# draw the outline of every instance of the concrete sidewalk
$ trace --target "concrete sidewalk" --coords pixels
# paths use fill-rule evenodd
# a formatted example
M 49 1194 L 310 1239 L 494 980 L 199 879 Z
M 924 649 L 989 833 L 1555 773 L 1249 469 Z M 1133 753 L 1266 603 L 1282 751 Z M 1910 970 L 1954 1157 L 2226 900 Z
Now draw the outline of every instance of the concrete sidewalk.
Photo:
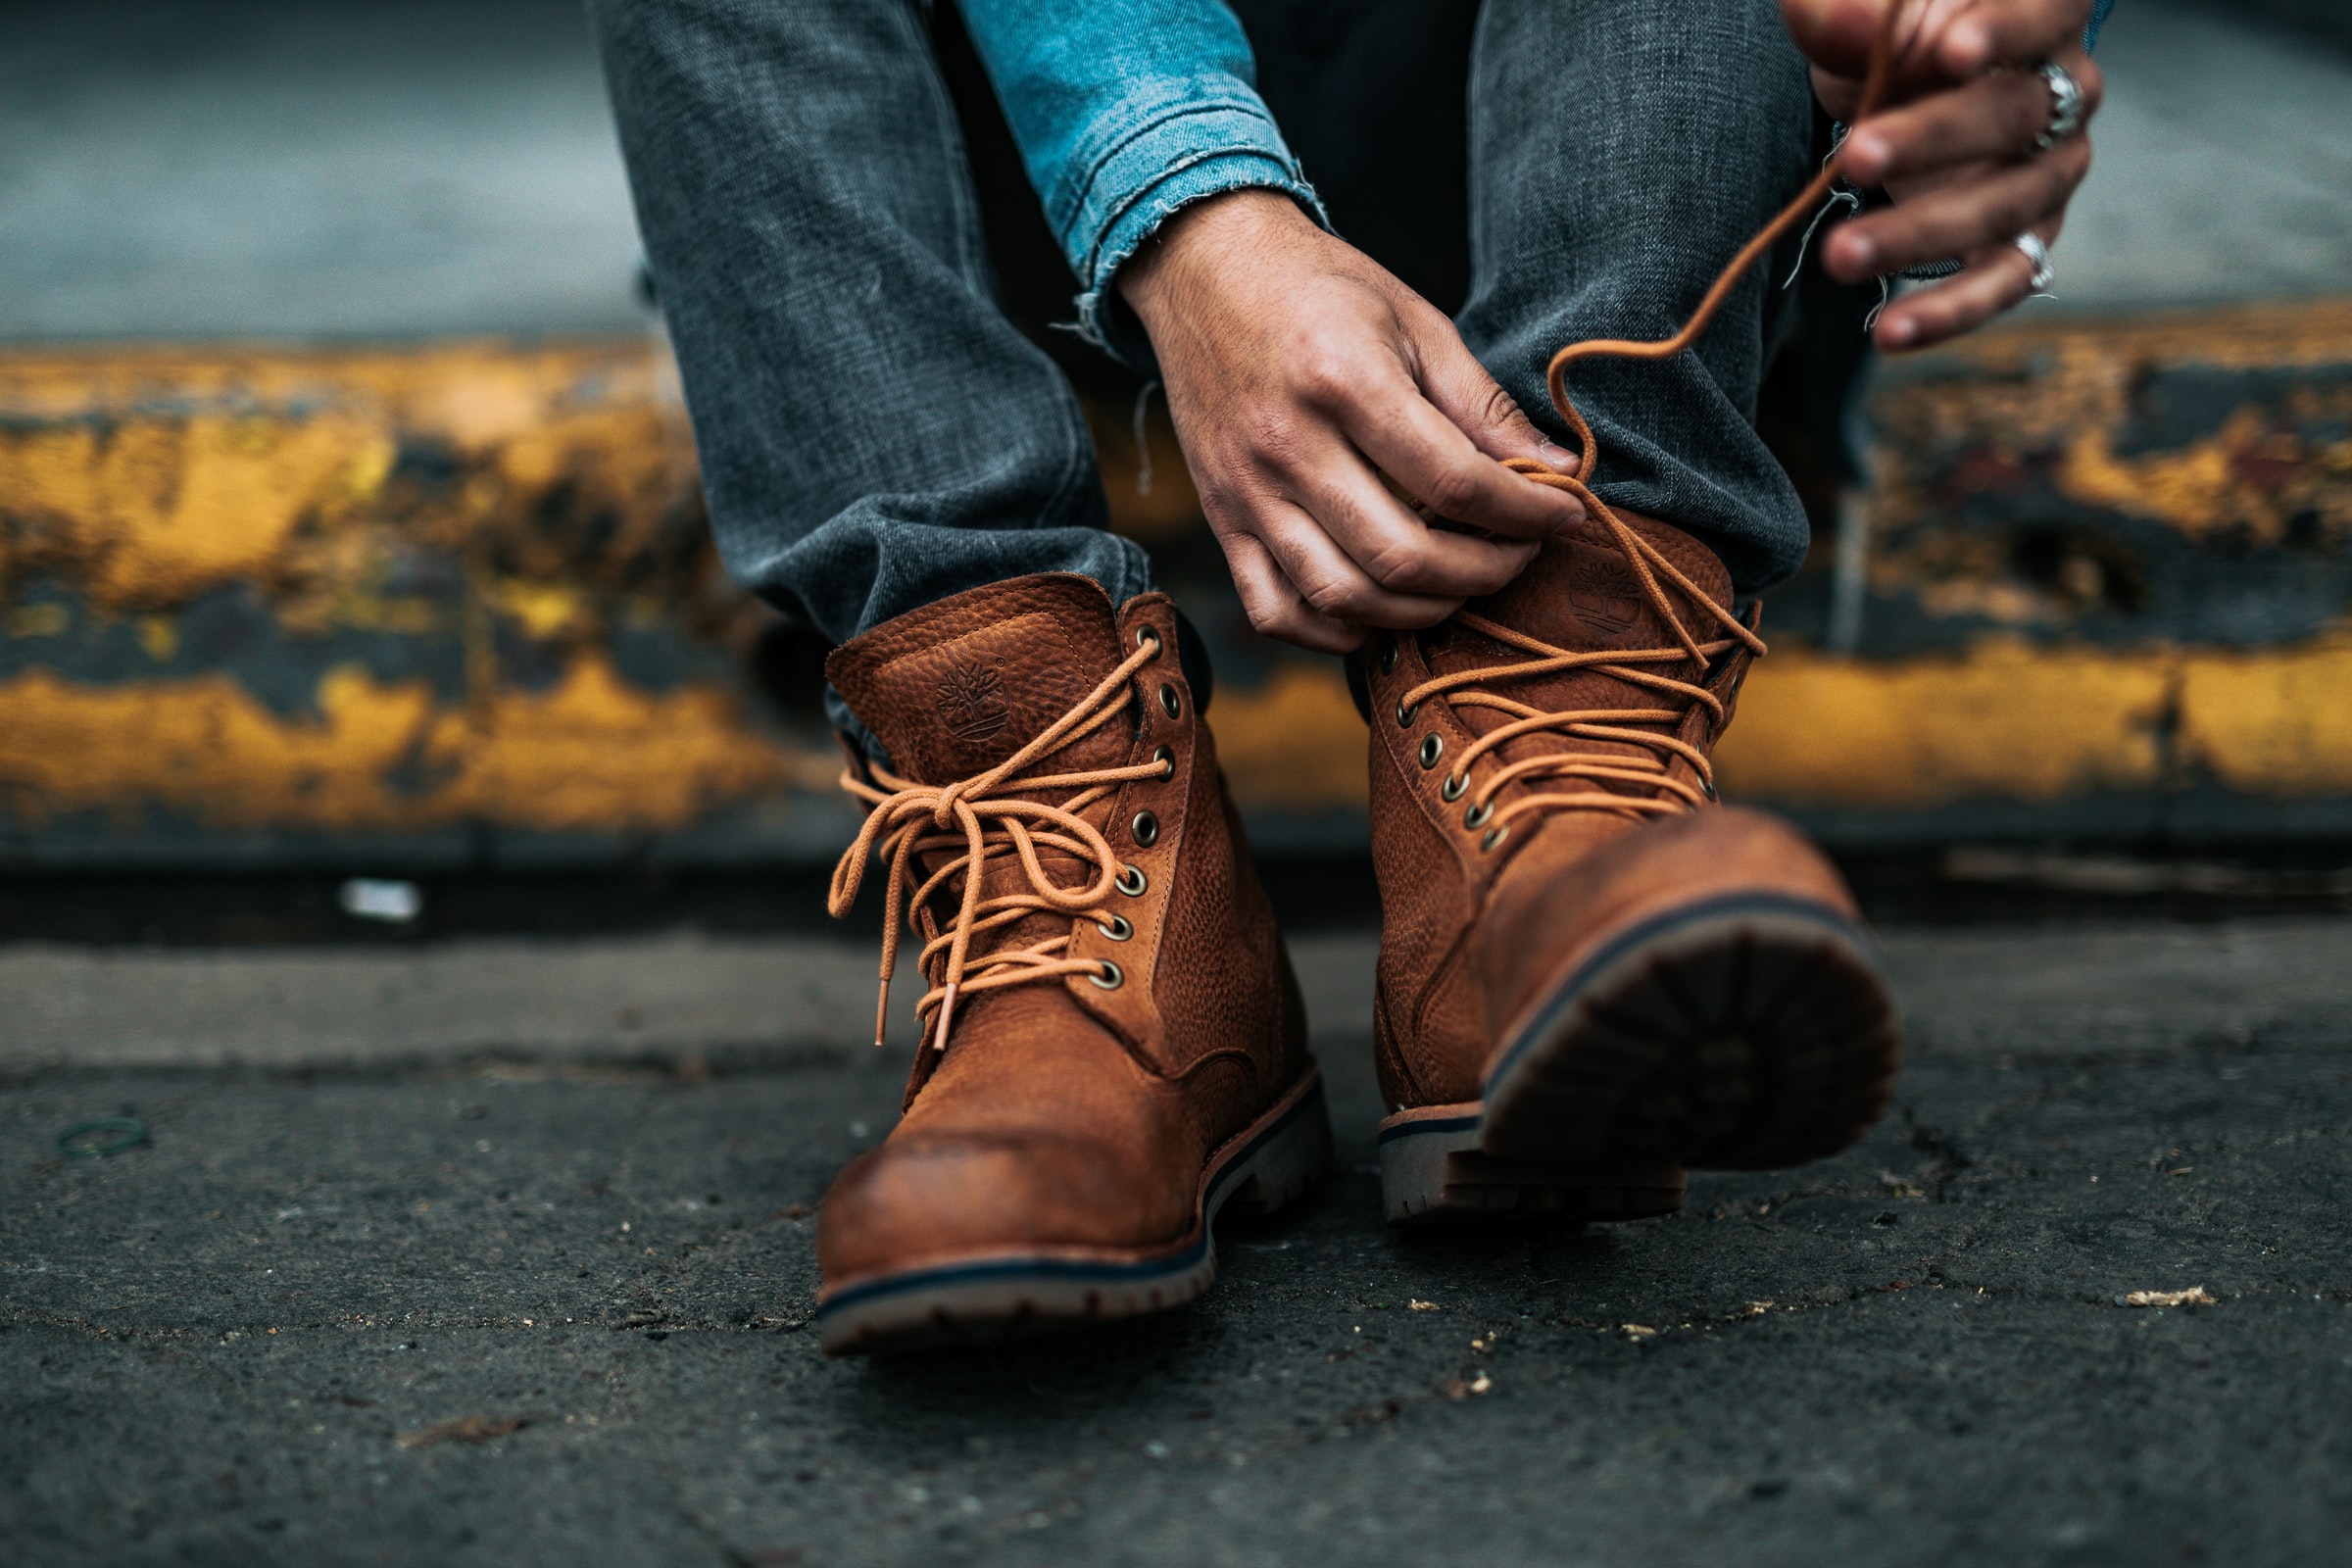
M 325 5 L 314 0 L 79 0 L 75 5 L 0 8 L 0 338 L 398 337 L 461 333 L 630 332 L 649 321 L 632 289 L 638 250 L 628 194 L 592 48 L 576 0 L 403 0 L 402 4 Z M 2110 95 L 2094 126 L 2099 159 L 2059 248 L 2062 308 L 2110 310 L 2343 292 L 2352 274 L 2352 56 L 2317 36 L 2270 26 L 2216 4 L 2126 0 L 2100 43 Z
M 2302 1563 L 2327 1559 L 2352 1525 L 2352 920 L 1892 933 L 1887 944 L 1917 1040 L 1891 1114 L 1859 1150 L 1800 1172 L 1699 1176 L 1680 1216 L 1619 1228 L 1399 1235 L 1377 1219 L 1360 937 L 1301 943 L 1344 1148 L 1339 1170 L 1294 1212 L 1222 1233 L 1223 1280 L 1200 1304 L 1158 1319 L 980 1354 L 879 1364 L 825 1361 L 810 1333 L 813 1210 L 837 1165 L 888 1128 L 905 1055 L 863 1048 L 871 952 L 847 946 L 689 938 L 208 955 L 19 949 L 0 954 L 0 1530 L 13 1563 Z M 71 1121 L 130 1111 L 152 1142 L 109 1160 L 57 1158 L 51 1141 Z M 2183 1306 L 2119 1304 L 2148 1292 L 2202 1292 Z

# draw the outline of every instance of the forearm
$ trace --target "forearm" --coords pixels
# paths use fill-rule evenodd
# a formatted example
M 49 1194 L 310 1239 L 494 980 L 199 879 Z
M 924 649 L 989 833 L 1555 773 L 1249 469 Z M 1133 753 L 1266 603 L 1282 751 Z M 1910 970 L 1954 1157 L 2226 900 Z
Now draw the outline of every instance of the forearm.
M 958 0 L 965 23 L 997 92 L 1049 223 L 1081 287 L 1078 307 L 1082 331 L 1137 359 L 1149 356 L 1138 334 L 1120 329 L 1108 285 L 1122 265 L 1174 211 L 1210 194 L 1250 185 L 1285 190 L 1320 220 L 1314 196 L 1253 85 L 1253 61 L 1241 25 L 1220 0 L 1082 0 L 1047 8 L 1028 0 Z

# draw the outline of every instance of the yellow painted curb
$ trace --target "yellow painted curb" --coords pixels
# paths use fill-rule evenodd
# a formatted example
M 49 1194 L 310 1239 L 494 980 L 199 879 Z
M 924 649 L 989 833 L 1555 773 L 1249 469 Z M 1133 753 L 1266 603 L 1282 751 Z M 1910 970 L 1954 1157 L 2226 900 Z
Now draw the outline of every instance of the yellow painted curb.
M 1997 638 L 1955 656 L 1883 664 L 1779 651 L 1755 667 L 1716 760 L 1725 797 L 1759 805 L 1900 811 L 1979 799 L 2044 804 L 2096 793 L 2160 790 L 2208 778 L 2248 797 L 2280 800 L 2352 797 L 2352 638 L 2265 651 L 2047 649 Z M 1220 691 L 1210 719 L 1237 795 L 1246 807 L 1364 808 L 1363 726 L 1339 673 L 1292 669 L 1257 693 Z
M 282 828 L 333 832 L 416 831 L 480 821 L 533 831 L 669 831 L 687 827 L 713 809 L 795 788 L 831 789 L 839 760 L 763 741 L 742 725 L 733 694 L 708 683 L 654 695 L 620 681 L 598 655 L 578 658 L 556 686 L 543 692 L 501 690 L 471 708 L 437 706 L 423 682 L 381 683 L 352 666 L 330 670 L 318 685 L 318 716 L 289 718 L 270 711 L 226 674 L 90 686 L 34 668 L 0 687 L 0 793 L 17 822 L 33 829 L 56 814 L 99 811 L 132 826 L 151 808 L 220 829 Z

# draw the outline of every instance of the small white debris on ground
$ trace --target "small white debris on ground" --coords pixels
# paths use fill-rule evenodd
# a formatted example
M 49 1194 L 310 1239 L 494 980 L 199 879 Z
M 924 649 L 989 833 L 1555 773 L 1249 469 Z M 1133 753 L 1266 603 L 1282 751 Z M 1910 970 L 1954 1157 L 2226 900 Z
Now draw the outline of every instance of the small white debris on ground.
M 2155 1307 L 2160 1308 L 2198 1304 L 2216 1304 L 2217 1298 L 2200 1285 L 2180 1291 L 2137 1291 L 2118 1296 L 2115 1299 L 2118 1305 L 2136 1308 Z
M 343 882 L 338 889 L 338 901 L 341 908 L 352 917 L 395 923 L 406 923 L 416 918 L 422 910 L 422 894 L 417 885 L 411 881 L 368 878 L 352 878 Z

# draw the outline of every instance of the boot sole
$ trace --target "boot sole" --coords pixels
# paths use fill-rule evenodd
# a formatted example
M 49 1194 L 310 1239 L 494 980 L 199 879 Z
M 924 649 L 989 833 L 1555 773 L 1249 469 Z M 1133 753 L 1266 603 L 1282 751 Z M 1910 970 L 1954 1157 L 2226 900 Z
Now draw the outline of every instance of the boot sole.
M 884 1353 L 989 1342 L 1165 1310 L 1201 1295 L 1216 1276 L 1213 1226 L 1221 1211 L 1272 1212 L 1301 1195 L 1330 1165 L 1332 1137 L 1320 1070 L 1312 1067 L 1274 1107 L 1217 1151 L 1201 1174 L 1193 1231 L 1180 1243 L 1158 1250 L 1063 1248 L 988 1254 L 858 1280 L 820 1293 L 816 1318 L 822 1348 L 829 1354 Z
M 1732 896 L 1670 911 L 1612 938 L 1550 988 L 1507 1034 L 1477 1102 L 1397 1113 L 1382 1123 L 1384 1195 L 1392 1220 L 1468 1217 L 1516 1207 L 1590 1219 L 1625 1219 L 1669 1212 L 1681 1204 L 1681 1167 L 1776 1168 L 1826 1156 L 1852 1145 L 1880 1116 L 1889 1096 L 1900 1044 L 1895 1010 L 1867 934 L 1833 906 L 1756 893 Z
M 1623 1221 L 1672 1212 L 1684 1201 L 1685 1172 L 1670 1162 L 1573 1163 L 1553 1157 L 1500 1157 L 1485 1151 L 1483 1101 L 1406 1110 L 1383 1119 L 1378 1137 L 1385 1215 L 1394 1224 L 1475 1220 L 1509 1214 L 1537 1215 L 1575 1221 Z

